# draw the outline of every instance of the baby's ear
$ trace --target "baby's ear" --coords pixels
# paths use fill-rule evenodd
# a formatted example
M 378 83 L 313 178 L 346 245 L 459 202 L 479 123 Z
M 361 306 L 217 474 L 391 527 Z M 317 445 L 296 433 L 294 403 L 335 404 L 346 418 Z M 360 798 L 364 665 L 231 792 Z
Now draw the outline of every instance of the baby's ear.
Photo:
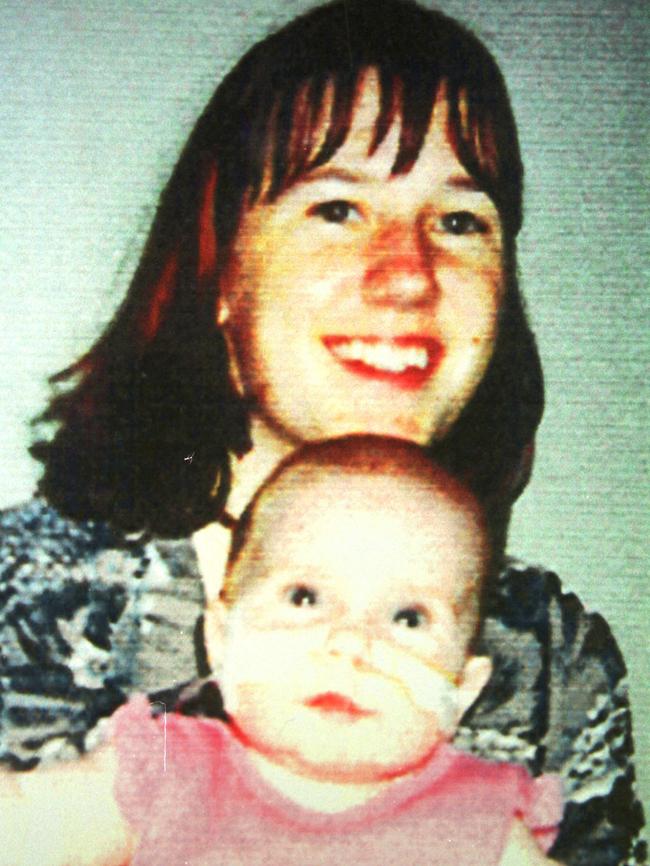
M 211 670 L 218 673 L 222 667 L 224 650 L 225 626 L 227 611 L 226 606 L 220 596 L 216 596 L 209 602 L 204 614 L 204 638 L 206 653 Z
M 457 690 L 457 721 L 459 721 L 469 707 L 473 704 L 488 681 L 492 672 L 492 664 L 490 658 L 483 656 L 469 656 L 465 664 Z

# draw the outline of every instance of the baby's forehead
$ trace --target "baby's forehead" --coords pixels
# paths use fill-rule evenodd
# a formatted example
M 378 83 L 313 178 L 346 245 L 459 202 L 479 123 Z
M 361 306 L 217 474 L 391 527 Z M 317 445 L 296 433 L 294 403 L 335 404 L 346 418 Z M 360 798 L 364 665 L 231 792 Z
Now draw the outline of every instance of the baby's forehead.
M 358 601 L 405 595 L 425 601 L 438 598 L 454 607 L 475 590 L 485 576 L 489 548 L 474 498 L 464 498 L 458 486 L 449 489 L 433 475 L 423 478 L 415 474 L 387 471 L 350 471 L 335 467 L 292 465 L 274 477 L 255 501 L 230 577 L 230 594 L 234 599 L 241 588 L 262 591 L 269 577 L 288 584 L 314 580 Z
M 445 477 L 424 477 L 398 466 L 369 471 L 353 467 L 323 466 L 307 464 L 295 466 L 286 471 L 265 490 L 256 509 L 255 520 L 261 526 L 270 521 L 276 522 L 296 518 L 325 509 L 330 513 L 336 513 L 345 518 L 346 512 L 370 510 L 376 513 L 413 514 L 430 510 L 447 511 L 462 515 L 469 521 L 480 523 L 480 510 L 473 496 Z
M 417 562 L 430 562 L 436 567 L 442 562 L 456 565 L 458 560 L 483 561 L 487 543 L 479 513 L 473 499 L 459 497 L 457 488 L 451 491 L 426 479 L 402 473 L 342 471 L 337 467 L 292 467 L 271 486 L 257 504 L 247 541 L 257 559 L 288 560 L 295 559 L 305 564 L 328 558 L 332 550 L 342 557 L 367 560 L 383 571 L 393 567 L 397 576 L 401 567 L 415 572 Z M 370 555 L 378 550 L 384 550 L 384 559 Z

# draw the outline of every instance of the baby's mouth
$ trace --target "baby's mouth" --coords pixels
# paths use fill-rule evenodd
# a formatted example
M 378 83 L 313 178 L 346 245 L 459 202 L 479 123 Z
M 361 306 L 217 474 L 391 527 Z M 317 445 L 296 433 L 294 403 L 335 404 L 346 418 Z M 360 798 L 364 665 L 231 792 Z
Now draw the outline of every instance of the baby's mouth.
M 415 334 L 408 334 L 395 337 L 326 335 L 322 337 L 323 344 L 340 364 L 348 371 L 362 377 L 388 382 L 405 389 L 417 389 L 427 381 L 438 367 L 444 353 L 444 347 L 438 339 Z
M 320 711 L 325 714 L 329 714 L 341 716 L 351 719 L 357 719 L 375 715 L 374 711 L 362 708 L 349 698 L 341 694 L 333 692 L 326 692 L 314 696 L 308 699 L 304 702 L 306 706 Z

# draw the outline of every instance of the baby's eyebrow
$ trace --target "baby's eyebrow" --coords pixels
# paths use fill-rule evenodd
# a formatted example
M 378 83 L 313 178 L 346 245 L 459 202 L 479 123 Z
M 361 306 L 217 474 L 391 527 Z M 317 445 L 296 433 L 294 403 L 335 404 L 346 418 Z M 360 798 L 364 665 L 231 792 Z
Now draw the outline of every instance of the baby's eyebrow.
M 456 603 L 454 600 L 450 600 L 437 598 L 430 601 L 428 605 L 430 611 L 437 616 L 443 615 L 446 617 L 450 617 L 453 619 L 457 618 Z
M 469 582 L 458 596 L 452 600 L 450 607 L 456 617 L 459 617 L 466 610 L 469 605 L 470 601 L 480 593 L 480 579 L 477 578 L 474 582 Z

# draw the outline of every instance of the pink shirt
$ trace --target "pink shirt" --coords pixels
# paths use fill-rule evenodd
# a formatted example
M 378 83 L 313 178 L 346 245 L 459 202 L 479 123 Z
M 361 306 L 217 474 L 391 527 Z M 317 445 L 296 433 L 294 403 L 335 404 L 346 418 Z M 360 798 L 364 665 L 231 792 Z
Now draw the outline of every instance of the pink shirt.
M 221 721 L 170 714 L 152 720 L 148 701 L 139 696 L 113 715 L 114 740 L 120 757 L 116 796 L 126 818 L 142 837 L 131 866 L 292 866 L 444 866 L 497 866 L 514 818 L 522 818 L 546 851 L 555 837 L 562 810 L 559 780 L 549 776 L 532 779 L 521 766 L 488 762 L 459 752 L 449 745 L 441 745 L 421 769 L 390 786 L 367 803 L 332 815 L 305 809 L 280 794 L 261 777 L 248 758 L 246 748 Z

